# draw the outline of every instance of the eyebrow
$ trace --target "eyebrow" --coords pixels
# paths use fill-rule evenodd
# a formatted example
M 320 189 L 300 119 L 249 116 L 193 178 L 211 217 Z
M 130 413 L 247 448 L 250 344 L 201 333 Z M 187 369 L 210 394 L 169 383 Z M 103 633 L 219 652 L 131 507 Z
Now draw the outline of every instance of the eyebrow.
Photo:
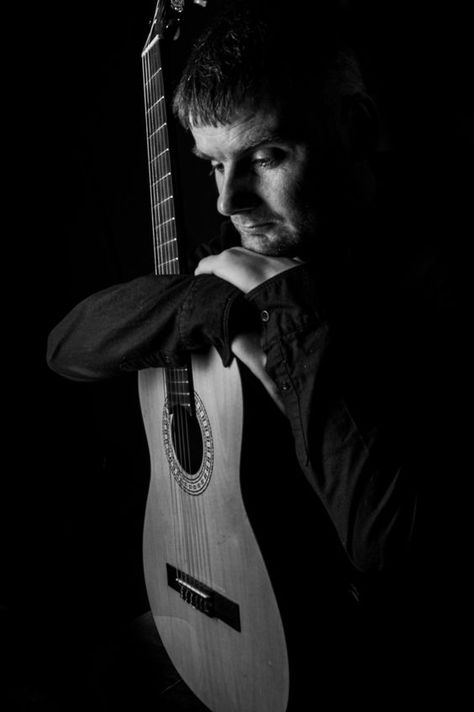
M 203 152 L 202 152 L 194 145 L 191 149 L 193 154 L 197 157 L 201 159 L 208 160 L 212 160 L 210 156 L 209 156 Z
M 288 139 L 286 139 L 279 133 L 271 133 L 259 138 L 254 142 L 249 144 L 242 150 L 241 154 L 250 153 L 265 145 L 273 143 L 288 143 Z M 210 161 L 214 160 L 211 156 L 201 151 L 194 145 L 191 150 L 194 155 L 201 159 Z

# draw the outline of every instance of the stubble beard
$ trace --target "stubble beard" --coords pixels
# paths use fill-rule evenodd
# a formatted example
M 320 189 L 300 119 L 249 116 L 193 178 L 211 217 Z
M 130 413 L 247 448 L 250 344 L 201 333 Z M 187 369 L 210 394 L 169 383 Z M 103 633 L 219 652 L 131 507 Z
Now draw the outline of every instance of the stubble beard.
M 262 232 L 251 234 L 243 230 L 238 230 L 240 235 L 241 243 L 243 247 L 253 252 L 267 256 L 280 257 L 294 257 L 301 256 L 308 251 L 308 247 L 315 241 L 317 234 L 317 222 L 312 216 L 311 218 L 304 218 L 295 226 L 289 227 L 280 225 L 272 226 L 267 230 L 262 230 Z

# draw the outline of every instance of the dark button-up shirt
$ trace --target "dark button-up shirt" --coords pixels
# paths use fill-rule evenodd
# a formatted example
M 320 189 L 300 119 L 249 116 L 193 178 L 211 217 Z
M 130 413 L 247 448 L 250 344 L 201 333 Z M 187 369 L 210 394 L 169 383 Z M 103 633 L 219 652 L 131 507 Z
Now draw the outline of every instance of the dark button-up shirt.
M 383 273 L 369 285 L 348 279 L 335 301 L 346 310 L 327 308 L 312 263 L 303 263 L 270 279 L 245 296 L 236 287 L 213 275 L 145 276 L 104 290 L 80 302 L 55 328 L 49 337 L 48 360 L 51 368 L 67 378 L 90 381 L 112 377 L 131 370 L 180 365 L 185 354 L 216 347 L 225 366 L 232 360 L 231 340 L 242 328 L 258 329 L 267 359 L 266 370 L 280 391 L 301 468 L 326 510 L 351 563 L 357 571 L 371 573 L 395 569 L 408 556 L 417 522 L 417 504 L 424 479 L 423 453 L 425 428 L 419 425 L 426 415 L 423 380 L 425 327 L 421 323 L 423 307 L 414 307 L 414 291 L 405 285 L 394 294 Z M 200 249 L 198 257 L 234 243 L 226 241 L 225 233 L 215 246 Z

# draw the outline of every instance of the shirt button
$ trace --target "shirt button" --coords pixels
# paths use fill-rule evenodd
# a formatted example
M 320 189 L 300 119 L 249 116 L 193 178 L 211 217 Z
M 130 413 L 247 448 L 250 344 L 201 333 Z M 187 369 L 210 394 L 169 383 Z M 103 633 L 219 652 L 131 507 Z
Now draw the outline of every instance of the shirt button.
M 262 322 L 268 322 L 270 318 L 270 315 L 268 311 L 266 310 L 262 310 L 260 313 L 260 317 Z

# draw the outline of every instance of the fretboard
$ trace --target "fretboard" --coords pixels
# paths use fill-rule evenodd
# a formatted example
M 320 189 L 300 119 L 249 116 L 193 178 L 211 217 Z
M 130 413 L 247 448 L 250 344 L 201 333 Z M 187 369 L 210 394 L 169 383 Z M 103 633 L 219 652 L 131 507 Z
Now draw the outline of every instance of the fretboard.
M 156 275 L 176 275 L 180 273 L 173 179 L 163 72 L 160 50 L 159 40 L 156 36 L 144 49 L 142 55 L 145 113 L 149 176 L 155 271 Z M 179 405 L 191 411 L 194 407 L 191 364 L 176 368 L 168 367 L 165 371 L 165 379 L 169 410 Z
M 175 207 L 172 170 L 167 115 L 162 65 L 158 37 L 157 37 L 143 50 L 142 57 L 147 144 L 151 208 L 155 269 L 156 274 L 180 274 L 179 264 Z

